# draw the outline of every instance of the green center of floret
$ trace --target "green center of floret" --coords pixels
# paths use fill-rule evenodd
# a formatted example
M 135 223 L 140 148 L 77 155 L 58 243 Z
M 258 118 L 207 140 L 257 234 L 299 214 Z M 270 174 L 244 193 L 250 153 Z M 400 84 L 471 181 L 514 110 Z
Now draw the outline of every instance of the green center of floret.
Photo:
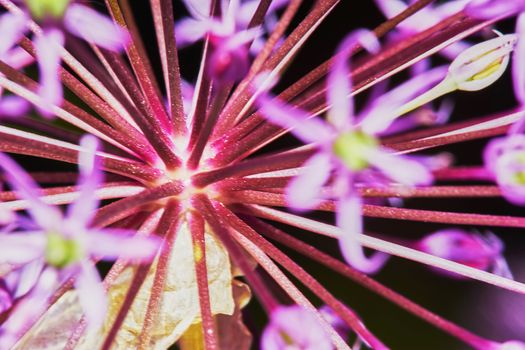
M 28 8 L 31 14 L 34 18 L 39 20 L 51 17 L 52 18 L 61 18 L 64 14 L 71 0 L 25 0 Z
M 59 268 L 63 268 L 81 260 L 83 254 L 83 250 L 78 241 L 66 238 L 62 235 L 58 233 L 48 233 L 47 238 L 47 244 L 45 254 L 46 261 L 50 265 Z
M 344 133 L 337 137 L 333 144 L 333 151 L 335 155 L 341 159 L 341 160 L 350 170 L 357 171 L 365 169 L 369 166 L 367 155 L 367 151 L 371 149 L 376 148 L 379 144 L 378 140 L 374 137 L 367 134 L 361 131 L 352 131 L 350 132 Z

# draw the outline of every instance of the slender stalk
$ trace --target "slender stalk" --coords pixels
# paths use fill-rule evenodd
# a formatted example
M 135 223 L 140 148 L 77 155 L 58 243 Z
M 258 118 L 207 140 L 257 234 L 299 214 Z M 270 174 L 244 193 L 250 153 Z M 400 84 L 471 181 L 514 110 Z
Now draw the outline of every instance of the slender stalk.
M 208 285 L 209 285 L 207 267 L 205 239 L 205 223 L 201 215 L 196 212 L 189 212 L 189 227 L 192 235 L 194 262 L 195 266 L 198 290 L 200 311 L 202 320 L 202 330 L 204 341 L 204 349 L 209 350 L 214 350 L 219 348 L 216 329 L 211 309 L 209 290 Z
M 169 182 L 159 186 L 147 189 L 135 195 L 131 196 L 125 198 L 107 205 L 98 210 L 92 222 L 92 225 L 98 227 L 103 227 L 111 224 L 127 216 L 134 209 L 143 205 L 165 198 L 179 194 L 183 188 L 179 182 Z
M 491 173 L 485 168 L 476 166 L 472 167 L 464 166 L 465 167 L 446 168 L 435 171 L 433 175 L 436 180 L 459 181 L 493 181 L 493 177 Z
M 255 76 L 260 72 L 264 63 L 274 50 L 278 42 L 282 37 L 302 3 L 302 0 L 294 0 L 289 2 L 288 6 L 283 14 L 280 18 L 275 28 L 262 49 L 254 60 L 247 75 L 238 85 L 234 91 L 228 103 L 221 113 L 218 124 L 215 131 L 215 135 L 223 135 L 227 130 L 233 126 L 234 122 L 242 117 L 241 111 L 245 108 L 245 104 L 248 102 L 250 95 L 250 84 Z
M 160 209 L 151 214 L 149 214 L 145 217 L 138 215 L 131 219 L 127 225 L 125 224 L 119 227 L 125 227 L 134 228 L 139 225 L 141 226 L 137 230 L 137 236 L 148 236 L 152 234 L 156 228 L 162 215 L 163 215 L 164 209 Z M 132 262 L 122 259 L 118 259 L 112 266 L 110 270 L 104 278 L 103 283 L 104 289 L 107 291 L 115 283 L 117 279 L 126 267 L 130 266 Z M 63 350 L 74 350 L 85 331 L 87 326 L 87 323 L 84 316 L 82 316 L 74 330 L 71 334 Z
M 50 159 L 76 164 L 80 148 L 76 145 L 27 132 L 11 128 L 0 126 L 0 151 L 11 153 L 27 155 Z M 140 163 L 104 153 L 97 154 L 103 161 L 102 167 L 107 171 L 140 181 L 148 183 L 157 180 L 162 176 L 160 171 Z
M 388 219 L 427 222 L 446 224 L 486 226 L 525 228 L 525 217 L 505 216 L 451 212 L 411 209 L 364 204 L 363 207 L 363 216 Z M 235 198 L 235 202 L 286 207 L 287 205 L 286 199 L 284 194 L 280 193 L 253 191 L 238 191 L 228 196 Z M 315 209 L 325 211 L 336 211 L 336 205 L 334 201 L 324 201 Z
M 254 244 L 242 235 L 234 231 L 233 234 L 235 238 L 250 254 L 273 278 L 292 299 L 296 303 L 313 314 L 314 315 L 327 334 L 331 336 L 332 342 L 338 350 L 344 349 L 346 350 L 350 350 L 349 346 L 331 326 L 319 313 L 315 307 L 291 281 L 286 276 L 257 245 Z M 382 347 L 378 349 L 386 349 Z
M 439 268 L 506 289 L 525 295 L 525 284 L 481 270 L 435 256 L 390 242 L 362 234 L 356 236 L 356 240 L 361 244 L 366 247 L 434 267 Z M 249 214 L 279 222 L 313 232 L 331 237 L 336 238 L 345 233 L 337 227 L 299 216 L 268 208 L 256 205 L 249 205 Z
M 147 276 L 148 272 L 151 267 L 151 263 L 147 264 L 143 264 L 138 266 L 129 287 L 124 300 L 116 317 L 111 328 L 106 336 L 100 350 L 110 350 L 113 342 L 119 331 L 139 291 Z
M 149 300 L 144 318 L 144 322 L 138 340 L 138 350 L 146 350 L 151 348 L 151 340 L 153 328 L 158 321 L 158 315 L 164 291 L 165 284 L 168 273 L 169 263 L 180 223 L 180 206 L 178 202 L 174 201 L 170 201 L 167 205 L 162 217 L 156 230 L 156 234 L 164 238 L 155 267 L 155 273 L 152 287 L 149 296 Z
M 244 219 L 256 230 L 264 235 L 281 244 L 290 248 L 348 278 L 383 297 L 416 316 L 422 319 L 471 346 L 480 350 L 485 349 L 492 343 L 440 316 L 414 302 L 357 270 L 310 245 L 256 218 Z
M 155 79 L 154 74 L 133 16 L 130 5 L 128 0 L 123 0 L 119 1 L 113 0 L 105 0 L 111 15 L 118 24 L 129 30 L 132 39 L 126 50 L 133 69 L 140 85 L 142 92 L 149 109 L 152 111 L 156 118 L 155 124 L 160 123 L 163 129 L 170 133 L 174 130 L 171 118 L 167 115 L 159 89 Z
M 218 216 L 224 217 L 226 222 L 230 224 L 234 230 L 240 233 L 291 273 L 335 311 L 349 326 L 355 332 L 359 335 L 361 339 L 374 349 L 386 349 L 382 342 L 373 335 L 363 324 L 357 315 L 338 300 L 313 277 L 291 259 L 266 240 L 234 214 L 219 203 L 214 201 L 214 207 Z
M 242 272 L 249 282 L 251 287 L 268 314 L 277 307 L 278 303 L 258 274 L 253 270 L 244 253 L 240 248 L 233 240 L 230 233 L 227 229 L 228 225 L 224 223 L 221 217 L 216 216 L 213 212 L 213 207 L 208 198 L 203 195 L 197 195 L 192 198 L 193 206 L 204 218 L 214 232 L 224 245 L 232 259 Z
M 64 187 L 47 188 L 42 190 L 40 198 L 43 202 L 52 205 L 60 205 L 72 203 L 79 198 L 80 194 L 79 189 L 75 186 L 68 186 Z M 120 198 L 136 195 L 144 190 L 144 187 L 135 185 L 114 183 L 104 183 L 99 189 L 95 190 L 94 195 L 100 200 Z M 20 199 L 17 200 L 18 196 L 15 192 L 0 192 L 0 208 L 14 211 L 25 210 L 31 207 L 32 203 L 28 200 Z
M 280 153 L 272 155 L 256 157 L 242 162 L 221 168 L 197 174 L 193 177 L 193 184 L 198 187 L 204 187 L 210 184 L 230 177 L 239 176 L 270 172 L 299 166 L 303 164 L 305 160 L 313 154 L 315 150 L 306 146 L 305 148 Z
M 174 31 L 173 4 L 171 0 L 150 0 L 150 1 L 160 54 L 166 88 L 170 114 L 174 127 L 174 135 L 184 135 L 186 132 L 186 124 L 183 106 L 180 71 L 175 36 L 173 35 Z
M 118 55 L 112 52 L 101 50 L 105 57 L 119 75 L 121 79 L 125 82 L 127 89 L 131 97 L 135 102 L 138 112 L 133 113 L 134 120 L 143 132 L 145 136 L 169 169 L 174 169 L 180 165 L 181 161 L 175 153 L 175 148 L 169 131 L 163 128 L 159 121 L 155 111 L 151 107 L 147 99 L 140 90 L 139 86 L 136 83 L 134 78 L 122 58 Z M 128 109 L 134 111 L 134 106 L 127 105 Z

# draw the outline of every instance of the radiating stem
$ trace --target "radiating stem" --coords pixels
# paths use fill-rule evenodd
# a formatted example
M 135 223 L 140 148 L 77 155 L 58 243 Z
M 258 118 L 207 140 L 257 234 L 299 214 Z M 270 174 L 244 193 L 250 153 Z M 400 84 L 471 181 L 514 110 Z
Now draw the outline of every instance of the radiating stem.
M 441 269 L 507 289 L 521 294 L 525 294 L 525 284 L 481 270 L 435 256 L 390 242 L 362 234 L 356 235 L 355 239 L 361 244 L 366 247 L 411 260 Z M 331 237 L 336 238 L 345 233 L 337 227 L 303 217 L 260 206 L 250 205 L 250 214 L 265 218 Z
M 129 212 L 138 207 L 166 197 L 174 196 L 181 192 L 183 188 L 179 182 L 169 182 L 153 188 L 147 189 L 135 195 L 131 196 L 125 198 L 107 205 L 99 209 L 93 220 L 92 225 L 94 226 L 103 227 L 115 222 L 127 216 Z
M 172 120 L 167 115 L 161 95 L 150 63 L 143 44 L 130 7 L 128 0 L 123 0 L 119 1 L 113 0 L 106 0 L 110 13 L 118 24 L 128 29 L 131 35 L 132 39 L 126 50 L 133 69 L 137 78 L 148 106 L 152 111 L 156 118 L 155 123 L 160 123 L 166 132 L 171 133 L 173 129 Z
M 148 350 L 152 346 L 151 341 L 153 328 L 158 321 L 158 317 L 159 310 L 164 293 L 164 289 L 168 273 L 169 263 L 172 253 L 174 243 L 177 236 L 178 229 L 180 225 L 180 207 L 178 202 L 174 201 L 167 202 L 166 208 L 155 232 L 158 236 L 163 237 L 163 241 L 155 268 L 155 273 L 152 286 L 149 295 L 149 299 L 141 331 L 138 340 L 138 350 Z
M 209 289 L 209 282 L 208 278 L 206 254 L 205 235 L 205 223 L 201 215 L 196 212 L 189 212 L 189 226 L 192 236 L 194 261 L 196 274 L 199 298 L 199 303 L 202 322 L 202 328 L 205 350 L 215 350 L 219 348 L 218 344 L 217 333 L 211 309 Z
M 173 5 L 171 0 L 150 0 L 160 54 L 163 71 L 171 117 L 173 122 L 175 135 L 184 135 L 186 132 L 186 124 L 183 106 L 181 83 L 178 55 L 174 33 Z
M 293 283 L 286 276 L 257 245 L 254 244 L 245 237 L 237 232 L 233 232 L 233 234 L 236 239 L 267 272 L 296 303 L 308 311 L 312 313 L 328 335 L 330 335 L 332 342 L 338 350 L 351 350 L 345 342 L 335 330 L 327 322 L 319 313 L 315 307 Z M 378 349 L 385 349 L 383 346 Z
M 291 259 L 262 237 L 248 225 L 241 220 L 234 214 L 219 203 L 214 202 L 214 207 L 218 216 L 224 217 L 226 222 L 232 226 L 235 230 L 243 235 L 272 258 L 289 271 L 328 305 L 370 346 L 374 349 L 386 349 L 382 342 L 369 332 L 354 312 L 349 309 L 325 289 L 314 277 L 309 274 Z
M 217 216 L 213 213 L 213 208 L 208 199 L 202 195 L 197 195 L 192 200 L 193 206 L 201 214 L 224 245 L 233 261 L 242 271 L 249 283 L 251 287 L 268 314 L 277 307 L 278 303 L 258 274 L 253 270 L 240 247 L 234 242 L 227 229 L 228 225 L 222 221 L 222 218 Z
M 249 218 L 248 221 L 251 226 L 266 236 L 282 244 L 299 252 L 305 256 L 351 279 L 357 283 L 367 288 L 409 312 L 468 344 L 473 347 L 480 350 L 486 349 L 490 342 L 451 322 L 428 310 L 400 294 L 344 263 L 310 245 L 260 220 L 253 218 Z

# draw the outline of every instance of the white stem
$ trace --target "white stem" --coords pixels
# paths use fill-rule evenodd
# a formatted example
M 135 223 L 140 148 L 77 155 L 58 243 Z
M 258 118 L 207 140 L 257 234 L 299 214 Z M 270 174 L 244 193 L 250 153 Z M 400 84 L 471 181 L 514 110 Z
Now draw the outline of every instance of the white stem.
M 355 237 L 363 246 L 407 259 L 452 272 L 522 294 L 525 294 L 525 284 L 484 271 L 419 251 L 390 242 L 361 234 Z M 280 222 L 313 232 L 331 237 L 336 238 L 343 234 L 340 228 L 292 214 L 287 213 L 259 205 L 248 205 L 253 209 L 253 213 L 262 217 Z
M 95 190 L 95 196 L 101 200 L 127 197 L 138 194 L 144 190 L 144 188 L 140 186 L 134 186 L 131 185 L 127 186 L 116 186 L 101 188 Z M 71 192 L 49 195 L 39 197 L 43 202 L 50 205 L 60 205 L 69 204 L 78 199 L 80 195 L 80 191 L 71 191 Z M 14 200 L 12 201 L 0 202 L 0 210 L 4 210 L 4 209 L 13 211 L 24 210 L 32 206 L 31 201 L 25 200 Z

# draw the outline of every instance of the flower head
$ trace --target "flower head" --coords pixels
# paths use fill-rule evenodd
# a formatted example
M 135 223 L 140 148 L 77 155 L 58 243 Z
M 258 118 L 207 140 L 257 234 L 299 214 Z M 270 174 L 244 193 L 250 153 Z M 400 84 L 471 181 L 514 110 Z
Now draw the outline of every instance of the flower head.
M 121 51 L 130 40 L 127 31 L 113 23 L 110 19 L 87 7 L 68 0 L 51 1 L 47 0 L 27 0 L 26 4 L 30 14 L 34 20 L 42 23 L 42 31 L 35 34 L 34 44 L 38 60 L 40 75 L 40 84 L 39 93 L 43 102 L 37 106 L 42 114 L 48 117 L 52 116 L 51 107 L 62 103 L 63 96 L 62 85 L 59 75 L 61 59 L 64 48 L 64 34 L 55 22 L 63 22 L 64 27 L 72 34 L 83 39 L 92 44 L 111 50 Z M 32 20 L 23 12 L 9 12 L 0 16 L 0 30 L 4 25 L 7 29 L 6 36 L 0 45 L 0 58 L 4 56 L 22 37 L 29 29 Z M 43 20 L 53 17 L 54 21 L 48 22 Z
M 29 211 L 33 222 L 23 224 L 28 229 L 0 234 L 1 248 L 0 260 L 4 263 L 23 265 L 26 279 L 18 284 L 25 285 L 23 292 L 18 291 L 19 295 L 31 290 L 30 294 L 14 312 L 20 314 L 3 325 L 0 329 L 8 340 L 20 331 L 24 322 L 30 322 L 41 313 L 47 299 L 59 283 L 73 277 L 80 301 L 89 322 L 94 327 L 99 326 L 104 319 L 106 308 L 105 296 L 98 273 L 91 259 L 100 258 L 113 261 L 120 257 L 128 259 L 148 260 L 154 257 L 158 247 L 158 240 L 154 238 L 139 238 L 129 231 L 110 229 L 100 229 L 88 227 L 99 204 L 95 192 L 101 181 L 101 174 L 96 156 L 98 141 L 92 136 L 85 136 L 81 141 L 81 151 L 79 157 L 80 174 L 78 199 L 68 207 L 68 214 L 64 217 L 58 208 L 45 204 L 39 197 L 39 189 L 30 177 L 18 165 L 5 155 L 0 154 L 1 166 L 5 172 L 8 182 L 18 193 L 20 197 L 30 202 Z M 40 301 L 33 307 L 29 307 L 36 299 Z
M 428 235 L 416 243 L 416 248 L 430 254 L 438 256 L 445 259 L 458 262 L 481 270 L 490 271 L 498 275 L 513 278 L 503 255 L 503 244 L 499 238 L 490 232 L 484 235 L 476 233 L 471 233 L 456 229 L 447 229 L 438 231 Z
M 484 162 L 486 167 L 494 176 L 505 198 L 511 202 L 520 205 L 525 205 L 525 135 L 519 134 L 512 134 L 508 136 L 492 140 L 487 146 L 484 152 Z
M 319 151 L 304 164 L 305 171 L 292 180 L 287 190 L 287 198 L 292 207 L 300 209 L 312 209 L 323 199 L 320 195 L 322 186 L 326 184 L 332 175 L 337 191 L 337 223 L 347 233 L 340 238 L 340 244 L 344 257 L 352 266 L 369 273 L 377 271 L 386 261 L 386 255 L 378 254 L 369 259 L 365 257 L 353 235 L 362 234 L 361 213 L 362 202 L 355 189 L 355 183 L 367 179 L 361 175 L 371 171 L 378 171 L 386 181 L 393 181 L 406 185 L 427 184 L 432 181 L 429 171 L 421 164 L 407 157 L 395 155 L 378 143 L 376 135 L 387 129 L 391 122 L 386 112 L 387 108 L 394 109 L 406 101 L 397 90 L 383 99 L 384 104 L 375 105 L 365 112 L 365 117 L 355 117 L 352 99 L 348 97 L 351 91 L 346 59 L 347 52 L 358 43 L 371 51 L 377 51 L 379 43 L 372 33 L 362 30 L 348 36 L 343 42 L 338 50 L 337 58 L 328 77 L 327 99 L 331 107 L 327 114 L 327 121 L 315 117 L 311 117 L 305 112 L 291 108 L 263 94 L 259 99 L 262 112 L 271 122 L 287 128 L 304 142 L 314 144 Z M 418 90 L 413 85 L 411 91 Z

